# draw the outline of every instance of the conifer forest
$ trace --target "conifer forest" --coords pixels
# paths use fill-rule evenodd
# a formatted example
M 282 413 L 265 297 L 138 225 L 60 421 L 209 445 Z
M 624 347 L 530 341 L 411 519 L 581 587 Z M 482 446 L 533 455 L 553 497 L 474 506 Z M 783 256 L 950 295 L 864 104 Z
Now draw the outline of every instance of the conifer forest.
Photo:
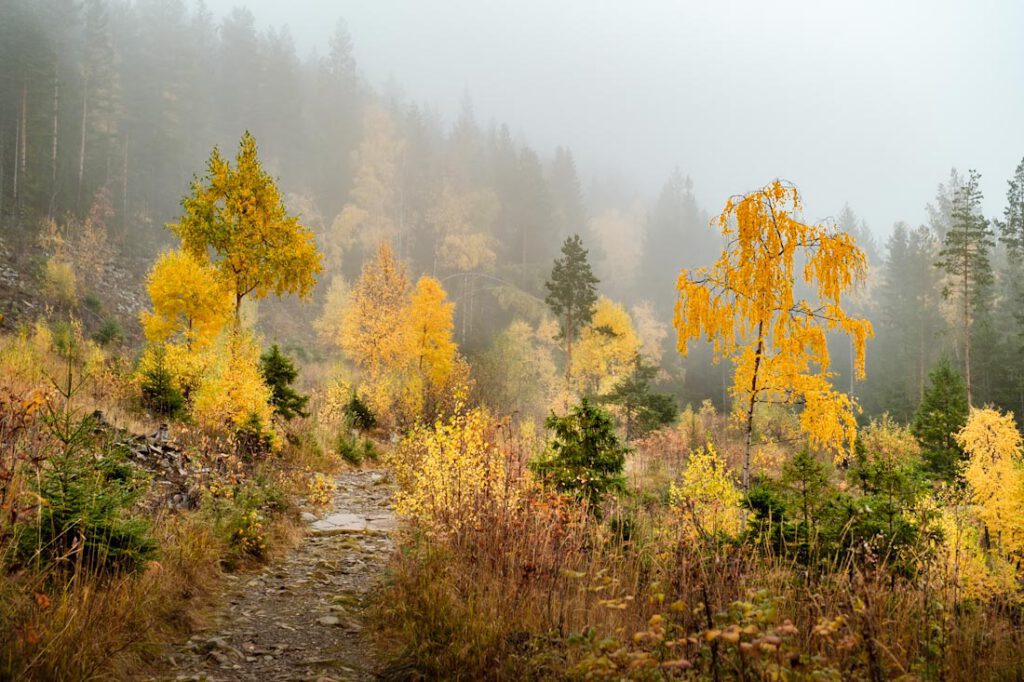
M 0 680 L 709 680 L 962 681 L 1024 679 L 1024 38 L 1024 8 L 1009 0 L 978 3 L 642 0 L 638 3 L 292 0 L 0 0 Z

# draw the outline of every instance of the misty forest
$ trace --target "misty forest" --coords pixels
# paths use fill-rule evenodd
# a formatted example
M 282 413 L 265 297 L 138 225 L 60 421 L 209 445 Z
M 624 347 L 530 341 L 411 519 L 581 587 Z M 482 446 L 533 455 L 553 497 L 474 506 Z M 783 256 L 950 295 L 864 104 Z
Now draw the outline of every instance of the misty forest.
M 565 3 L 545 26 L 535 2 L 508 9 L 471 41 L 454 3 L 226 3 L 177 0 L 0 0 L 0 680 L 1024 680 L 1024 142 L 1020 88 L 1024 15 L 991 2 L 916 17 L 874 2 L 864 13 L 787 0 L 760 18 L 795 44 L 829 13 L 851 11 L 805 51 L 779 46 L 779 59 L 741 47 L 755 29 L 740 17 L 757 3 L 594 3 Z M 723 51 L 682 67 L 674 41 L 644 38 L 637 16 L 694 40 L 706 28 Z M 923 44 L 956 57 L 977 50 L 970 76 L 943 74 L 910 53 Z M 664 61 L 662 91 L 629 66 L 640 51 Z M 911 49 L 876 47 L 870 34 L 913 26 Z M 637 95 L 621 108 L 604 106 L 604 87 Z M 580 58 L 583 40 L 604 41 L 597 63 Z M 944 119 L 930 92 L 965 106 Z M 400 43 L 417 32 L 434 38 L 426 51 Z M 885 99 L 905 86 L 918 107 Z M 565 47 L 537 56 L 534 47 L 564 40 Z M 834 95 L 836 117 L 815 108 Z M 694 118 L 655 115 L 661 105 Z

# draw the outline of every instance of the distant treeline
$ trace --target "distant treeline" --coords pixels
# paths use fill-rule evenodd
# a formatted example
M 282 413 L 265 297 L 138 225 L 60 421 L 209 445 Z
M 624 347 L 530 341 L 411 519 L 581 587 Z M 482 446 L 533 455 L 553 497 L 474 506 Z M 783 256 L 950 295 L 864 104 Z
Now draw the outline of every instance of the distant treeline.
M 617 180 L 599 179 L 583 185 L 570 150 L 536 151 L 499 124 L 480 125 L 468 100 L 456 121 L 446 122 L 432 109 L 371 88 L 360 75 L 349 34 L 340 22 L 325 54 L 301 59 L 287 30 L 258 30 L 252 13 L 238 8 L 219 21 L 201 6 L 192 10 L 183 0 L 0 0 L 0 219 L 0 226 L 25 238 L 47 217 L 66 225 L 91 214 L 102 220 L 110 241 L 127 254 L 150 259 L 169 238 L 163 225 L 180 214 L 179 202 L 215 144 L 231 155 L 245 129 L 254 133 L 269 172 L 278 177 L 288 205 L 316 234 L 327 259 L 326 283 L 338 277 L 351 282 L 380 239 L 389 239 L 414 273 L 431 273 L 443 282 L 457 304 L 456 334 L 467 352 L 482 351 L 513 319 L 542 316 L 543 282 L 566 235 L 581 234 L 606 294 L 632 304 L 648 300 L 662 325 L 670 326 L 677 269 L 710 263 L 720 250 L 715 231 L 708 229 L 709 215 L 695 202 L 691 180 L 676 170 L 654 200 L 644 199 Z M 930 224 L 916 228 L 900 224 L 880 247 L 849 206 L 837 213 L 837 222 L 863 245 L 873 266 L 871 281 L 854 308 L 874 321 L 877 336 L 868 346 L 868 382 L 851 385 L 847 348 L 832 348 L 839 386 L 854 391 L 869 415 L 887 410 L 907 418 L 919 401 L 929 370 L 944 356 L 964 371 L 964 328 L 972 342 L 972 400 L 1024 412 L 1024 292 L 1020 277 L 1022 169 L 1009 191 L 1006 215 L 981 222 L 963 219 L 978 207 L 963 195 L 967 180 L 954 172 L 930 206 Z M 725 368 L 712 366 L 700 348 L 682 361 L 666 334 L 662 383 L 687 402 L 710 398 L 722 405 Z M 954 262 L 958 236 L 968 236 L 966 307 L 953 284 L 964 279 Z

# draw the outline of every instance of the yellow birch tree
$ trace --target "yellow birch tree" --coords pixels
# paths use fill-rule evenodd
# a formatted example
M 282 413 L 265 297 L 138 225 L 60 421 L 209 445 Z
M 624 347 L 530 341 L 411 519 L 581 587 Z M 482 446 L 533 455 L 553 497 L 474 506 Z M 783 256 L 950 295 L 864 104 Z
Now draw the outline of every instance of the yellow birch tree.
M 230 320 L 233 310 L 231 290 L 213 267 L 184 251 L 170 250 L 161 254 L 148 275 L 146 286 L 153 310 L 141 313 L 141 321 L 147 340 L 152 343 L 163 343 L 180 336 L 188 348 L 205 346 L 213 342 Z
M 255 138 L 248 131 L 242 137 L 234 169 L 215 147 L 208 162 L 207 177 L 193 181 L 192 194 L 183 200 L 184 216 L 169 228 L 182 240 L 182 248 L 201 260 L 211 260 L 234 290 L 236 320 L 240 320 L 240 311 L 243 300 L 250 295 L 259 300 L 272 292 L 279 297 L 289 293 L 308 298 L 315 284 L 315 276 L 321 271 L 321 256 L 316 248 L 312 232 L 300 224 L 297 217 L 288 214 L 274 180 L 264 171 L 258 158 Z
M 969 457 L 963 469 L 964 478 L 968 484 L 972 500 L 976 506 L 976 515 L 985 526 L 986 545 L 994 544 L 1008 554 L 1020 556 L 1024 553 L 1024 441 L 1014 422 L 1013 414 L 987 409 L 972 409 L 966 425 L 954 436 Z
M 842 297 L 866 277 L 867 259 L 852 237 L 832 225 L 801 223 L 802 202 L 795 186 L 777 180 L 761 189 L 729 200 L 714 223 L 721 230 L 725 247 L 719 259 L 709 268 L 681 271 L 677 281 L 678 296 L 674 318 L 679 350 L 685 357 L 689 344 L 703 335 L 713 346 L 715 362 L 727 357 L 736 368 L 731 392 L 737 418 L 745 422 L 746 440 L 742 477 L 743 489 L 749 489 L 754 412 L 758 404 L 801 405 L 800 426 L 813 446 L 830 448 L 839 455 L 851 454 L 856 431 L 853 400 L 832 387 L 827 333 L 838 330 L 850 336 L 854 347 L 854 370 L 858 378 L 864 377 L 865 340 L 874 334 L 869 321 L 850 317 L 842 308 Z M 810 299 L 797 298 L 795 282 L 799 274 L 810 290 Z

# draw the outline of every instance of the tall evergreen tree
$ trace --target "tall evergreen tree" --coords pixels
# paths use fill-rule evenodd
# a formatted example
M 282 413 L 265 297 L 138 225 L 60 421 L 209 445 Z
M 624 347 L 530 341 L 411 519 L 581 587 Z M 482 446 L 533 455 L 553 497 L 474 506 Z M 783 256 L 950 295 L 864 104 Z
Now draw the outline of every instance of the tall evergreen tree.
M 649 216 L 638 278 L 638 287 L 644 299 L 651 300 L 659 311 L 667 318 L 671 315 L 674 285 L 680 267 L 697 267 L 709 265 L 716 258 L 719 245 L 713 231 L 706 229 L 708 221 L 699 211 L 693 192 L 693 182 L 676 168 L 661 191 Z
M 561 337 L 565 345 L 566 359 L 566 379 L 570 379 L 572 363 L 572 344 L 581 329 L 589 323 L 592 318 L 597 299 L 596 288 L 598 280 L 593 274 L 581 239 L 577 234 L 565 240 L 562 247 L 562 258 L 556 258 L 549 280 L 545 284 L 548 293 L 544 301 L 559 320 Z
M 556 147 L 554 158 L 549 168 L 548 177 L 553 207 L 553 221 L 558 238 L 563 239 L 574 234 L 585 234 L 588 227 L 587 213 L 583 203 L 583 195 L 572 152 L 568 148 Z
M 990 222 L 981 214 L 981 201 L 983 196 L 979 186 L 980 174 L 971 169 L 967 181 L 958 189 L 953 198 L 950 228 L 945 237 L 938 264 L 949 276 L 949 282 L 944 292 L 947 297 L 955 300 L 961 315 L 962 343 L 964 374 L 968 404 L 971 403 L 972 378 L 971 373 L 971 341 L 972 327 L 985 315 L 993 278 L 989 253 L 994 244 Z

